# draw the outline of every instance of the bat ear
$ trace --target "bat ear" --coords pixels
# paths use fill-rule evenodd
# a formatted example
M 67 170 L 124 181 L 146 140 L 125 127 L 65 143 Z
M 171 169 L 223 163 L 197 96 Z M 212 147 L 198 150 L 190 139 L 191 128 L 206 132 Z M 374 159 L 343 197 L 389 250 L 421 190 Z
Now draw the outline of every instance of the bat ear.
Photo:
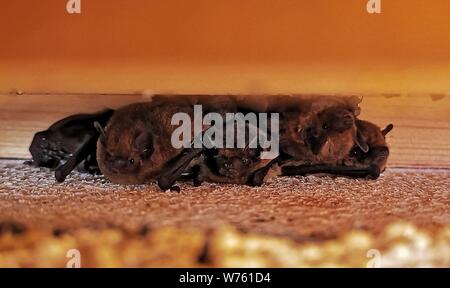
M 142 157 L 147 158 L 151 156 L 153 154 L 154 150 L 153 146 L 152 135 L 147 132 L 143 132 L 136 137 L 134 145 L 136 149 L 137 149 L 142 153 Z
M 386 126 L 381 132 L 383 136 L 386 136 L 393 128 L 394 127 L 393 124 L 390 124 Z
M 362 102 L 363 96 L 358 96 L 354 95 L 356 96 L 351 96 L 347 98 L 347 102 L 351 111 L 353 112 L 355 116 L 359 116 L 361 109 L 358 105 Z
M 356 107 L 349 107 L 349 109 L 348 109 L 355 117 L 359 116 L 361 112 L 361 108 L 358 106 Z
M 358 130 L 357 133 L 355 141 L 355 144 L 365 153 L 367 153 L 369 151 L 369 147 L 364 138 L 362 134 Z
M 258 144 L 256 148 L 247 148 L 247 152 L 249 156 L 253 158 L 260 157 L 261 153 L 263 150 L 263 148 L 259 145 Z
M 105 132 L 103 128 L 100 124 L 99 122 L 95 121 L 94 123 L 94 127 L 95 127 L 99 134 L 99 138 L 102 144 L 105 144 L 106 142 L 106 136 Z
M 134 146 L 139 150 L 144 150 L 149 148 L 153 146 L 152 136 L 150 133 L 146 132 L 141 132 L 136 138 Z

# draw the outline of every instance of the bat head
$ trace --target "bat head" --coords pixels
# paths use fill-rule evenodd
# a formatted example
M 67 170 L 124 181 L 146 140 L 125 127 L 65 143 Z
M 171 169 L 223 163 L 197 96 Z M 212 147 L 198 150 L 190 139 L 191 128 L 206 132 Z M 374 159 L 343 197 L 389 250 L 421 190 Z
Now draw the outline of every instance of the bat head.
M 351 150 L 348 157 L 345 161 L 346 165 L 353 166 L 359 166 L 372 167 L 380 173 L 385 170 L 385 168 L 389 154 L 389 149 L 385 137 L 393 128 L 392 124 L 387 125 L 383 130 L 371 122 L 361 120 L 357 120 L 357 137 L 361 143 L 364 143 L 368 150 L 361 149 L 360 145 L 355 144 Z
M 211 149 L 206 150 L 204 153 L 208 167 L 213 173 L 219 176 L 231 179 L 241 177 L 247 175 L 251 171 L 255 164 L 259 163 L 260 159 L 261 149 L 257 148 L 250 148 L 233 148 Z
M 117 115 L 113 116 L 105 129 L 98 125 L 96 127 L 99 132 L 99 139 L 97 145 L 97 158 L 100 169 L 107 179 L 115 183 L 124 184 L 137 184 L 144 183 L 146 179 L 143 174 L 143 166 L 149 163 L 154 150 L 153 135 L 148 127 L 148 123 L 145 123 L 145 117 L 136 117 L 136 115 L 124 115 L 123 111 L 118 111 Z
M 355 121 L 356 117 L 355 112 L 351 107 L 339 105 L 338 106 L 330 107 L 318 112 L 318 113 L 313 114 L 309 125 L 301 130 L 301 136 L 307 145 L 315 155 L 319 154 L 322 150 L 325 144 L 331 139 L 341 139 L 346 138 L 341 135 L 347 134 L 356 135 L 356 128 Z

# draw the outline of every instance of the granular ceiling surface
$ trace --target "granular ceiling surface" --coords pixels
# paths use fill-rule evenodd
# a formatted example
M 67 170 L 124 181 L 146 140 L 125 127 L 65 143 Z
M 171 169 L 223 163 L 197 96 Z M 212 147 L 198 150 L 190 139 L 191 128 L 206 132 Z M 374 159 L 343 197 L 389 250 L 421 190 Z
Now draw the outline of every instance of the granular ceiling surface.
M 190 227 L 205 229 L 215 228 L 223 224 L 230 224 L 241 230 L 263 234 L 288 237 L 298 241 L 318 241 L 335 238 L 352 229 L 366 230 L 375 234 L 380 233 L 388 223 L 404 220 L 429 230 L 450 225 L 450 170 L 389 169 L 377 180 L 360 180 L 314 176 L 300 177 L 282 177 L 271 180 L 261 188 L 232 185 L 206 184 L 195 188 L 189 183 L 180 183 L 181 192 L 163 192 L 154 184 L 134 186 L 124 186 L 112 184 L 102 177 L 73 172 L 62 185 L 55 182 L 52 172 L 48 169 L 31 167 L 14 160 L 1 160 L 0 165 L 0 221 L 15 221 L 32 228 L 47 229 L 62 229 L 118 227 L 135 231 L 144 227 L 150 228 L 163 226 Z

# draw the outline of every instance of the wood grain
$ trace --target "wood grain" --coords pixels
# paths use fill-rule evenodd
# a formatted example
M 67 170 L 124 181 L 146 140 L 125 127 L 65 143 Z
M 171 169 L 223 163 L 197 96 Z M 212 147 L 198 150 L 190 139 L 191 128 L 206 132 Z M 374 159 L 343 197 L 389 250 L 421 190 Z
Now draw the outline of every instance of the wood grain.
M 372 121 L 381 126 L 392 123 L 396 126 L 388 137 L 388 142 L 391 148 L 391 155 L 389 165 L 393 167 L 423 167 L 450 168 L 450 96 L 443 94 L 370 94 L 363 97 L 361 118 Z M 28 147 L 35 132 L 46 129 L 53 122 L 67 115 L 82 112 L 92 112 L 108 107 L 116 108 L 127 103 L 148 100 L 148 97 L 140 95 L 114 95 L 99 94 L 95 95 L 83 94 L 74 95 L 66 94 L 30 95 L 2 94 L 0 98 L 0 157 L 25 159 L 30 157 Z

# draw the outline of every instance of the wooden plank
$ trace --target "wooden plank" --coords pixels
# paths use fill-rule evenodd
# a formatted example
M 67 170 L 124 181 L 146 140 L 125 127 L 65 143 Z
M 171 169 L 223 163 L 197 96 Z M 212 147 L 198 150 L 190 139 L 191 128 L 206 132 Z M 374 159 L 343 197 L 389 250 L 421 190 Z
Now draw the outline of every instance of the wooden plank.
M 391 95 L 372 95 L 364 97 L 362 104 L 362 113 L 361 118 L 372 121 L 379 125 L 384 127 L 387 123 L 393 123 L 396 128 L 386 137 L 391 148 L 390 166 L 411 167 L 433 167 L 450 168 L 450 96 L 438 97 L 435 95 L 417 94 L 419 95 L 399 95 L 395 97 L 391 97 Z
M 418 94 L 370 94 L 363 97 L 361 118 L 372 121 L 381 126 L 394 122 L 395 128 L 387 138 L 391 148 L 390 166 L 401 167 L 429 167 L 450 168 L 450 95 Z M 28 147 L 33 135 L 37 131 L 45 129 L 53 122 L 67 115 L 82 112 L 92 112 L 108 107 L 116 108 L 127 103 L 147 100 L 148 98 L 141 95 L 54 95 L 26 95 L 4 94 L 0 96 L 0 157 L 7 158 L 29 158 Z

